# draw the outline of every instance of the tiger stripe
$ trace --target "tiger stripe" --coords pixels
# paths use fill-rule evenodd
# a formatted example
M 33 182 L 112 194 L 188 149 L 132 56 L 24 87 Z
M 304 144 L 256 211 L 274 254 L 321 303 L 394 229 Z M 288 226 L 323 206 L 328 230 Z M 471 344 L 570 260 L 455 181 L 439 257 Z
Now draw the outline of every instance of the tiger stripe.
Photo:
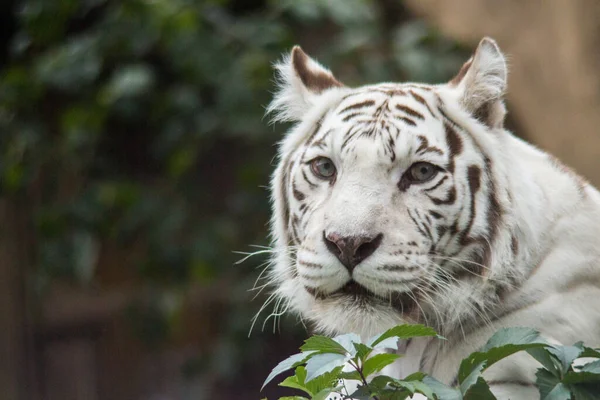
M 424 115 L 415 110 L 405 105 L 401 104 L 396 104 L 395 108 L 415 118 L 422 120 L 424 120 Z

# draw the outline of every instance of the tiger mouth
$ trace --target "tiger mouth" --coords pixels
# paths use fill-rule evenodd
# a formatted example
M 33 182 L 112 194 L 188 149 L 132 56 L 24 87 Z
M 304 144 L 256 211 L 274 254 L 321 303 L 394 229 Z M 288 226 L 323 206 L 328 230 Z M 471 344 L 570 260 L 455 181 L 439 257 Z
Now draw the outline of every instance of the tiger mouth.
M 305 289 L 312 295 L 318 299 L 322 300 L 328 298 L 344 296 L 351 296 L 357 299 L 362 298 L 376 298 L 377 295 L 355 281 L 351 279 L 343 286 L 333 292 L 327 294 L 319 291 L 314 288 L 309 287 L 305 285 Z
M 339 293 L 340 294 L 351 295 L 357 297 L 376 297 L 376 295 L 365 287 L 361 285 L 352 279 L 339 289 L 333 293 L 334 295 Z
M 392 307 L 403 314 L 409 314 L 413 312 L 416 306 L 416 295 L 415 290 L 400 292 L 394 292 L 385 297 L 374 293 L 351 278 L 344 286 L 333 292 L 328 294 L 316 291 L 314 288 L 306 288 L 308 292 L 320 300 L 344 297 L 352 299 L 354 302 L 362 304 L 372 304 L 387 305 Z

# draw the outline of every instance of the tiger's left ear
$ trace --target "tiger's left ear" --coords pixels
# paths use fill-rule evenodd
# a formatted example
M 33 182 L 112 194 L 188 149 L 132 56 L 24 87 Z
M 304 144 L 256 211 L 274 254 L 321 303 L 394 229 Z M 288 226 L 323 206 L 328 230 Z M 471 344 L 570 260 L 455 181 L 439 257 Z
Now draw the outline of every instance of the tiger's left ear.
M 295 46 L 292 50 L 290 55 L 285 57 L 282 62 L 278 63 L 275 67 L 278 73 L 278 90 L 273 100 L 266 111 L 275 114 L 275 121 L 299 121 L 312 106 L 317 102 L 319 97 L 328 89 L 345 86 L 335 78 L 331 72 L 306 54 L 299 46 Z
M 473 56 L 463 66 L 459 72 L 449 83 L 450 87 L 455 87 L 459 94 L 463 107 L 484 124 L 491 128 L 501 128 L 503 123 L 506 112 L 503 99 L 507 84 L 507 67 L 505 58 L 494 40 L 487 37 L 481 40 Z

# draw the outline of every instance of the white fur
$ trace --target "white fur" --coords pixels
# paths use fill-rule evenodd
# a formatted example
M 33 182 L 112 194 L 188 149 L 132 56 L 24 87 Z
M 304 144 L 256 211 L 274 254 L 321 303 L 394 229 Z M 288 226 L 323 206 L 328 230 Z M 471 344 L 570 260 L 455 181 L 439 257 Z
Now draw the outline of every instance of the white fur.
M 287 60 L 277 67 L 283 83 L 270 108 L 276 119 L 300 121 L 286 136 L 280 146 L 280 161 L 272 181 L 273 211 L 272 230 L 276 255 L 271 273 L 276 295 L 293 311 L 328 335 L 355 332 L 365 338 L 403 322 L 428 323 L 450 339 L 441 344 L 428 340 L 416 340 L 403 350 L 407 355 L 388 370 L 400 378 L 423 367 L 425 371 L 448 384 L 455 376 L 460 360 L 483 345 L 493 332 L 502 327 L 527 326 L 540 330 L 544 336 L 568 345 L 582 339 L 592 346 L 600 345 L 600 301 L 600 260 L 600 193 L 546 154 L 501 128 L 501 119 L 488 124 L 473 117 L 474 109 L 487 102 L 503 109 L 501 98 L 506 88 L 506 63 L 494 42 L 484 38 L 474 57 L 472 67 L 459 84 L 430 86 L 424 91 L 413 85 L 385 84 L 356 88 L 333 88 L 318 94 L 307 91 Z M 443 208 L 444 218 L 455 221 L 459 228 L 468 226 L 470 201 L 466 171 L 472 166 L 486 166 L 485 153 L 491 163 L 474 198 L 476 210 L 469 235 L 487 235 L 492 190 L 503 213 L 493 242 L 484 276 L 467 277 L 447 285 L 437 282 L 432 271 L 442 267 L 451 272 L 466 267 L 484 244 L 463 246 L 449 235 L 435 259 L 425 251 L 432 242 L 422 235 L 408 215 L 415 210 L 425 212 L 423 186 L 399 191 L 397 183 L 412 163 L 418 135 L 424 135 L 430 145 L 448 150 L 442 115 L 430 116 L 425 106 L 410 96 L 385 97 L 380 91 L 416 91 L 432 105 L 441 100 L 445 114 L 462 128 L 462 153 L 455 158 L 455 172 L 451 175 L 456 187 L 457 202 Z M 387 162 L 383 139 L 358 139 L 346 153 L 339 150 L 352 122 L 345 122 L 339 113 L 349 105 L 369 101 L 375 104 L 404 105 L 426 116 L 417 126 L 402 125 L 395 141 L 395 161 Z M 304 287 L 312 287 L 327 296 L 335 292 L 351 278 L 384 299 L 429 281 L 440 286 L 419 301 L 417 310 L 407 314 L 382 303 L 359 304 L 346 297 L 315 298 Z M 350 274 L 323 244 L 323 231 L 350 235 L 383 233 L 382 245 Z M 539 366 L 525 355 L 518 355 L 496 365 L 487 372 L 487 378 L 497 381 L 535 381 L 533 374 Z M 301 178 L 307 159 L 327 155 L 339 170 L 335 184 L 317 181 L 316 188 Z M 499 399 L 537 399 L 537 390 L 508 383 L 491 387 Z M 295 181 L 296 189 L 304 194 L 309 207 L 297 225 L 299 243 L 290 243 L 291 215 L 300 215 L 300 201 L 296 201 L 290 181 Z M 317 130 L 325 133 L 326 151 L 314 146 L 307 149 L 307 140 Z M 391 271 L 380 268 L 389 264 L 412 267 L 410 271 Z M 433 151 L 423 161 L 441 165 L 442 161 Z M 442 259 L 448 254 L 458 252 L 456 261 Z M 376 127 L 388 120 L 384 115 L 372 125 Z M 318 268 L 303 266 L 302 261 L 322 266 Z M 283 187 L 284 175 L 290 177 Z M 519 251 L 512 251 L 516 241 Z
M 298 75 L 293 66 L 291 55 L 286 55 L 281 62 L 275 64 L 277 89 L 275 96 L 273 100 L 267 109 L 267 113 L 273 114 L 273 122 L 301 121 L 310 109 L 320 102 L 323 93 L 316 93 L 305 86 Z M 315 73 L 321 73 L 332 76 L 331 72 L 313 59 L 309 57 L 307 67 Z
M 472 63 L 465 77 L 458 86 L 461 93 L 461 99 L 467 109 L 471 108 L 472 111 L 483 103 L 501 99 L 506 89 L 507 75 L 507 68 L 505 59 L 498 47 L 492 40 L 486 38 L 482 40 L 475 55 L 471 61 Z

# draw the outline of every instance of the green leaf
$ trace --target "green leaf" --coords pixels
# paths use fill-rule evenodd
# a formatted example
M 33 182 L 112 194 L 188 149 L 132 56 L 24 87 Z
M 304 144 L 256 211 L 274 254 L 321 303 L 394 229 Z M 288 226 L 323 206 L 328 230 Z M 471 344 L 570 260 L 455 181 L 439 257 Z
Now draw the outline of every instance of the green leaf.
M 582 366 L 581 371 L 583 372 L 587 372 L 596 374 L 600 374 L 600 360 L 596 360 L 598 361 L 591 362 L 586 364 Z
M 331 371 L 315 378 L 307 382 L 305 380 L 304 383 L 306 388 L 313 393 L 318 393 L 325 389 L 329 388 L 336 387 L 340 378 L 340 374 L 343 367 L 338 367 Z
M 584 372 L 578 372 L 570 371 L 565 374 L 562 381 L 563 383 L 568 384 L 586 383 L 591 382 L 600 382 L 600 373 Z
M 535 348 L 526 350 L 531 356 L 539 362 L 549 371 L 558 377 L 562 376 L 562 369 L 560 365 L 561 363 L 557 358 L 555 354 L 551 353 L 548 348 Z
M 324 374 L 330 372 L 339 367 L 343 366 L 350 358 L 351 356 L 333 353 L 321 353 L 313 356 L 306 362 L 306 370 L 307 374 L 306 381 L 310 381 L 315 378 Z
M 357 388 L 350 396 L 351 399 L 362 400 L 371 400 L 372 398 L 372 391 L 377 389 L 373 386 L 372 387 L 373 382 L 372 381 L 370 386 L 359 385 Z
M 362 367 L 363 375 L 366 377 L 378 372 L 386 366 L 392 363 L 400 357 L 398 354 L 381 353 L 383 354 L 377 354 L 367 359 L 364 363 Z
M 304 343 L 300 348 L 303 352 L 310 351 L 315 351 L 321 353 L 333 353 L 342 355 L 346 355 L 347 351 L 344 346 L 337 342 L 331 338 L 324 336 L 317 335 L 309 338 Z
M 479 376 L 476 382 L 468 388 L 466 392 L 464 392 L 463 396 L 464 400 L 496 400 L 496 397 L 492 393 L 488 385 L 482 376 Z
M 434 329 L 421 325 L 412 325 L 404 324 L 392 328 L 381 334 L 373 338 L 366 344 L 374 348 L 380 343 L 389 338 L 397 338 L 401 340 L 404 340 L 415 337 L 435 337 L 443 339 Z
M 546 340 L 541 337 L 538 331 L 530 328 L 522 327 L 514 327 L 512 328 L 504 328 L 497 331 L 490 339 L 483 348 L 482 351 L 485 352 L 508 345 L 520 345 L 539 344 L 545 346 L 549 346 Z
M 336 387 L 332 388 L 327 388 L 322 390 L 313 396 L 311 400 L 326 400 L 329 395 L 334 392 L 340 391 L 343 387 Z
M 406 400 L 411 398 L 412 393 L 408 390 L 404 389 L 392 388 L 388 388 L 380 390 L 376 393 L 377 397 L 381 400 Z M 364 400 L 372 400 L 374 397 L 368 397 Z
M 362 343 L 353 343 L 353 344 L 355 348 L 356 352 L 355 356 L 360 360 L 363 361 L 369 356 L 373 349 L 370 347 Z
M 432 390 L 429 386 L 423 382 L 417 381 L 413 381 L 397 380 L 392 383 L 392 386 L 408 390 L 412 394 L 419 393 L 424 395 L 430 399 L 434 398 L 434 394 Z
M 560 382 L 560 378 L 556 376 L 550 372 L 544 369 L 539 369 L 536 373 L 536 384 L 538 388 L 540 395 L 540 399 L 544 400 L 549 394 Z
M 585 357 L 600 358 L 600 349 L 595 349 L 584 346 L 583 347 L 583 351 L 580 355 L 580 357 Z
M 561 371 L 564 375 L 570 368 L 574 360 L 578 358 L 583 351 L 583 349 L 581 346 L 577 346 L 558 346 L 548 347 L 547 351 L 554 355 L 560 363 L 561 367 Z
M 359 335 L 352 333 L 348 333 L 350 334 L 340 335 L 332 339 L 341 345 L 345 349 L 347 353 L 353 356 L 357 355 L 357 349 L 356 345 L 361 344 L 361 340 Z
M 434 398 L 434 393 L 430 387 L 425 383 L 418 380 L 405 380 L 397 379 L 384 375 L 375 377 L 370 383 L 369 386 L 373 392 L 379 393 L 385 390 L 389 387 L 393 388 L 397 391 L 399 390 L 402 392 L 406 391 L 410 394 L 420 393 L 430 398 Z
M 565 374 L 563 379 L 563 383 L 568 384 L 579 383 L 600 382 L 600 360 L 584 364 L 579 371 L 571 371 Z
M 423 381 L 432 391 L 436 397 L 440 400 L 462 400 L 462 395 L 460 391 L 454 388 L 452 388 L 446 385 L 432 377 L 428 376 L 423 377 Z
M 287 387 L 303 391 L 312 397 L 315 394 L 305 386 L 306 372 L 304 367 L 301 366 L 296 368 L 295 375 L 288 377 L 282 382 L 278 385 L 283 387 Z
M 471 386 L 475 385 L 482 376 L 482 372 L 483 372 L 486 366 L 486 361 L 481 361 L 479 364 L 472 368 L 470 374 L 463 379 L 460 383 L 460 390 L 463 395 L 467 393 Z
M 317 353 L 313 351 L 308 351 L 293 355 L 282 361 L 273 369 L 266 379 L 261 388 L 261 390 L 276 376 L 283 372 L 293 368 L 305 362 Z
M 422 381 L 427 376 L 425 373 L 421 372 L 416 372 L 414 373 L 413 373 L 404 378 L 404 380 L 409 381 L 416 381 L 414 380 Z
M 594 384 L 580 384 L 568 385 L 572 395 L 572 399 L 579 400 L 597 400 L 600 392 L 600 384 L 596 383 Z
M 295 375 L 286 378 L 279 386 L 301 390 L 314 398 L 326 390 L 334 391 L 334 389 L 337 383 L 340 369 L 334 369 L 333 371 L 324 374 L 308 382 L 306 382 L 307 373 L 305 367 L 300 366 L 295 369 Z
M 369 383 L 369 388 L 370 386 L 371 390 L 376 391 L 381 390 L 390 384 L 394 379 L 394 378 L 384 375 L 374 377 Z
M 560 383 L 558 383 L 547 396 L 541 399 L 542 400 L 571 400 L 571 394 L 569 389 L 564 384 Z
M 359 373 L 355 370 L 352 371 L 342 372 L 339 374 L 339 378 L 341 379 L 348 380 L 358 380 L 358 381 L 362 380 Z
M 469 376 L 474 369 L 479 367 L 484 362 L 484 366 L 481 372 L 496 362 L 513 354 L 519 351 L 543 347 L 550 347 L 550 345 L 540 336 L 538 332 L 531 328 L 509 328 L 501 329 L 493 335 L 480 352 L 473 353 L 461 362 L 458 376 L 460 384 Z

